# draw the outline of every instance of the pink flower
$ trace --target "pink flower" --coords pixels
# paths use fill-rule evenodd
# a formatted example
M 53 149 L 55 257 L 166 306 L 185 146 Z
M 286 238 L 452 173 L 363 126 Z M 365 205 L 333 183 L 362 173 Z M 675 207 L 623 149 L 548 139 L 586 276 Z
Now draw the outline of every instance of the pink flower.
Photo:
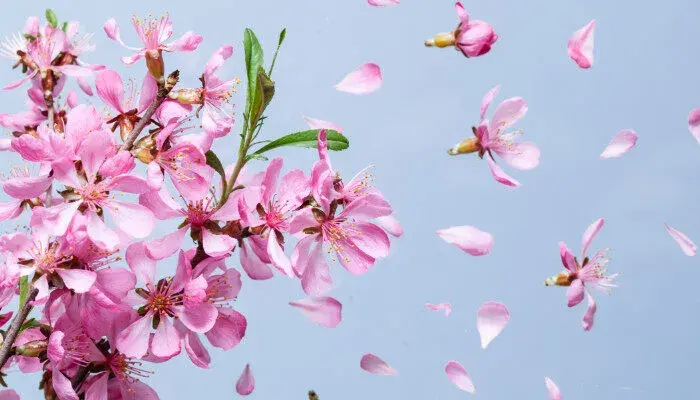
M 147 190 L 147 185 L 142 178 L 129 174 L 134 167 L 134 160 L 128 152 L 118 152 L 111 136 L 103 132 L 94 132 L 83 141 L 77 153 L 81 162 L 84 178 L 80 176 L 72 160 L 64 160 L 54 165 L 54 177 L 71 189 L 65 203 L 47 209 L 36 218 L 33 226 L 48 230 L 51 234 L 59 236 L 64 234 L 68 228 L 74 215 L 81 210 L 87 217 L 87 233 L 91 240 L 99 247 L 106 250 L 114 250 L 120 242 L 118 233 L 108 226 L 100 215 L 103 212 L 110 214 L 119 229 L 132 237 L 143 238 L 150 234 L 154 226 L 153 213 L 142 205 L 115 200 L 114 192 L 141 193 Z
M 567 294 L 568 307 L 572 307 L 582 302 L 586 293 L 588 297 L 588 308 L 583 318 L 584 329 L 588 331 L 592 328 L 593 320 L 597 307 L 591 294 L 586 290 L 586 286 L 592 287 L 604 293 L 610 294 L 612 289 L 617 286 L 613 281 L 619 274 L 606 275 L 609 261 L 607 254 L 609 249 L 599 250 L 590 260 L 586 255 L 589 246 L 595 236 L 603 226 L 605 220 L 601 218 L 593 223 L 584 233 L 582 243 L 581 264 L 563 242 L 559 243 L 561 259 L 566 271 L 545 280 L 545 286 L 565 286 L 569 287 Z
M 217 50 L 209 60 L 201 77 L 202 87 L 197 89 L 179 89 L 170 93 L 170 98 L 175 99 L 183 104 L 198 104 L 203 111 L 202 122 L 202 128 L 212 136 L 218 138 L 228 134 L 234 122 L 232 114 L 234 108 L 229 102 L 232 94 L 235 90 L 235 86 L 240 82 L 237 78 L 223 81 L 215 74 L 223 64 L 233 54 L 233 45 L 224 45 Z
M 520 142 L 516 140 L 520 132 L 506 132 L 505 130 L 516 123 L 527 111 L 528 107 L 522 98 L 518 97 L 509 98 L 500 103 L 496 109 L 491 122 L 484 118 L 488 108 L 499 89 L 498 85 L 483 97 L 480 117 L 481 121 L 477 128 L 473 126 L 472 130 L 475 137 L 462 141 L 449 150 L 449 154 L 454 155 L 467 153 L 478 152 L 480 159 L 486 155 L 489 166 L 494 177 L 498 182 L 508 186 L 517 187 L 520 183 L 506 174 L 494 161 L 493 152 L 513 167 L 522 170 L 534 169 L 539 163 L 540 150 L 531 142 Z
M 104 30 L 108 37 L 130 50 L 137 52 L 134 55 L 122 57 L 122 61 L 127 65 L 131 65 L 145 56 L 148 68 L 155 78 L 160 80 L 163 76 L 163 70 L 162 51 L 175 52 L 190 52 L 195 50 L 202 41 L 202 37 L 191 31 L 186 32 L 178 39 L 169 43 L 164 43 L 173 35 L 172 22 L 167 14 L 159 19 L 153 19 L 143 20 L 135 16 L 132 19 L 132 23 L 144 47 L 140 48 L 131 47 L 124 44 L 120 36 L 120 32 L 119 27 L 114 18 L 110 18 L 104 25 Z
M 41 174 L 37 176 L 31 176 L 29 169 L 25 168 L 13 168 L 11 171 L 11 177 L 2 183 L 3 191 L 15 200 L 8 202 L 0 203 L 0 221 L 17 218 L 20 215 L 27 205 L 33 206 L 42 205 L 47 200 L 45 191 L 50 188 L 53 179 L 47 174 Z
M 157 89 L 157 84 L 150 73 L 146 73 L 140 91 L 138 102 L 136 98 L 135 89 L 133 85 L 129 88 L 129 93 L 126 92 L 121 77 L 116 71 L 106 69 L 97 75 L 95 82 L 97 93 L 101 100 L 118 114 L 107 121 L 108 124 L 113 124 L 112 129 L 120 128 L 121 137 L 125 138 L 132 129 L 139 119 L 138 115 L 146 110 L 156 95 Z
M 455 2 L 455 8 L 460 22 L 455 30 L 451 32 L 438 34 L 432 39 L 425 41 L 425 45 L 429 47 L 434 46 L 442 48 L 444 47 L 453 46 L 467 57 L 475 57 L 483 55 L 489 52 L 492 45 L 497 41 L 498 37 L 491 25 L 481 20 L 476 20 L 470 21 L 469 15 L 464 8 L 461 2 Z

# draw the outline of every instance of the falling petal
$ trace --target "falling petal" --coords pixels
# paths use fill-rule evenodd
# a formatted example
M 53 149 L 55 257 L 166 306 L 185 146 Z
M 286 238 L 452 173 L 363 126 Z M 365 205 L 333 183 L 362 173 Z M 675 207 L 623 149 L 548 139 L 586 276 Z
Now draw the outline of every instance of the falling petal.
M 371 93 L 379 89 L 382 83 L 382 75 L 380 67 L 376 64 L 372 63 L 365 63 L 344 77 L 342 81 L 335 85 L 335 88 L 340 91 L 359 95 Z
M 475 256 L 482 256 L 490 253 L 493 246 L 493 239 L 492 235 L 486 232 L 483 232 L 476 228 L 471 226 L 459 226 L 438 230 L 437 233 L 440 237 L 448 243 L 453 244 L 469 254 Z
M 289 302 L 290 305 L 301 310 L 308 319 L 317 324 L 325 327 L 334 328 L 341 322 L 342 304 L 337 300 L 331 297 L 315 297 Z
M 550 378 L 546 377 L 545 376 L 545 381 L 547 388 L 549 392 L 549 396 L 550 400 L 562 400 L 562 396 L 560 391 L 558 387 Z
M 593 63 L 594 31 L 596 21 L 592 20 L 585 26 L 575 32 L 568 42 L 568 53 L 572 60 L 582 69 L 587 69 L 591 67 Z
M 377 7 L 381 7 L 397 5 L 401 2 L 398 0 L 367 0 L 368 4 Z
M 695 109 L 690 112 L 689 119 L 689 128 L 691 132 L 698 142 L 700 143 L 700 107 L 699 109 Z
M 594 238 L 597 234 L 602 228 L 604 224 L 604 218 L 600 218 L 593 222 L 586 230 L 583 235 L 582 242 L 582 260 L 586 256 L 588 248 Z
M 255 381 L 252 373 L 250 369 L 250 365 L 247 363 L 236 384 L 236 390 L 239 395 L 246 396 L 252 393 L 255 387 Z
M 688 256 L 696 256 L 697 247 L 689 237 L 673 228 L 665 223 L 666 229 L 669 234 L 678 244 L 683 252 Z
M 450 303 L 442 303 L 436 304 L 426 303 L 426 307 L 431 310 L 436 311 L 444 310 L 445 317 L 450 315 L 452 310 L 451 305 Z
M 600 156 L 601 159 L 621 157 L 620 156 L 630 150 L 635 146 L 638 136 L 633 130 L 622 130 L 616 134 Z
M 480 335 L 482 348 L 485 349 L 503 330 L 507 325 L 510 319 L 510 314 L 507 308 L 504 304 L 494 301 L 488 301 L 481 306 L 477 313 L 477 329 Z
M 374 354 L 369 353 L 362 356 L 360 363 L 360 367 L 364 370 L 368 372 L 373 374 L 384 375 L 397 375 L 398 373 L 392 368 L 383 360 Z
M 464 368 L 459 362 L 455 361 L 449 361 L 445 367 L 445 371 L 450 381 L 454 384 L 460 389 L 467 392 L 474 394 L 475 392 L 475 388 L 467 372 Z
M 334 130 L 340 133 L 344 133 L 343 132 L 342 128 L 338 125 L 332 122 L 303 116 L 304 120 L 307 122 L 308 126 L 312 129 L 329 129 Z
M 582 324 L 585 331 L 590 331 L 593 326 L 595 314 L 597 310 L 597 306 L 594 299 L 590 294 L 591 293 L 586 293 L 588 303 L 586 311 L 582 319 Z

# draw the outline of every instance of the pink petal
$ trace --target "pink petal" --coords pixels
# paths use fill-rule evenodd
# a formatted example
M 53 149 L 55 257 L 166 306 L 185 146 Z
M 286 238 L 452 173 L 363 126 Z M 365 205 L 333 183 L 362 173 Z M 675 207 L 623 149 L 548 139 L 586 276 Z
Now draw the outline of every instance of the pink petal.
M 332 122 L 327 121 L 303 116 L 308 125 L 312 129 L 329 129 L 334 130 L 341 133 L 343 132 L 342 128 L 338 125 Z
M 196 50 L 198 46 L 203 40 L 202 36 L 198 35 L 191 31 L 188 31 L 175 41 L 167 45 L 168 50 L 178 52 L 190 52 Z
M 147 353 L 149 344 L 151 319 L 150 315 L 147 315 L 138 319 L 119 333 L 117 337 L 117 341 L 116 346 L 119 351 L 128 357 L 141 358 Z
M 228 350 L 236 346 L 244 338 L 247 328 L 247 320 L 242 314 L 234 310 L 228 309 L 221 309 L 219 316 L 213 328 L 205 334 L 210 343 L 214 346 L 224 350 Z
M 575 32 L 568 42 L 568 53 L 570 57 L 580 68 L 585 69 L 590 68 L 593 64 L 594 30 L 596 21 L 592 20 L 585 26 Z
M 96 279 L 96 273 L 92 271 L 76 269 L 58 269 L 57 272 L 67 287 L 78 293 L 86 293 L 93 285 Z
M 380 194 L 370 193 L 356 199 L 346 206 L 338 216 L 341 217 L 352 217 L 360 220 L 376 218 L 389 215 L 393 212 L 391 206 Z
M 0 202 L 0 221 L 4 221 L 9 219 L 13 219 L 17 217 L 21 214 L 24 209 L 23 205 L 22 200 L 16 200 L 9 202 Z
M 145 242 L 138 242 L 130 245 L 126 251 L 125 256 L 127 263 L 136 276 L 143 282 L 154 282 L 156 269 L 156 262 L 157 261 L 148 256 Z
M 267 251 L 268 256 L 272 262 L 273 265 L 280 270 L 289 277 L 294 277 L 294 272 L 292 271 L 291 262 L 289 258 L 285 254 L 283 249 L 277 240 L 276 236 L 274 231 L 270 231 L 268 236 Z
M 486 232 L 483 232 L 472 226 L 457 226 L 438 230 L 437 233 L 443 240 L 450 244 L 454 244 L 462 250 L 473 256 L 482 256 L 490 253 L 493 246 L 493 239 L 492 235 Z
M 56 368 L 52 374 L 52 386 L 57 396 L 61 400 L 79 400 L 79 398 L 72 386 L 71 381 L 62 373 Z
M 0 391 L 0 400 L 20 400 L 20 396 L 12 389 L 7 389 Z
M 384 375 L 398 375 L 398 373 L 383 360 L 377 356 L 368 352 L 367 354 L 363 355 L 361 359 L 360 364 L 361 369 L 373 374 Z
M 168 358 L 178 354 L 181 350 L 181 340 L 180 335 L 173 325 L 172 321 L 168 318 L 162 318 L 153 338 L 151 345 L 151 351 L 154 356 L 162 358 Z
M 700 108 L 691 111 L 689 115 L 689 128 L 691 132 L 698 142 L 700 143 Z
M 197 335 L 190 332 L 186 332 L 184 339 L 184 346 L 187 353 L 191 361 L 197 366 L 201 368 L 209 368 L 209 363 L 211 362 L 211 358 L 209 353 L 202 343 Z
M 469 15 L 463 6 L 461 2 L 456 2 L 455 5 L 456 12 L 459 20 L 460 20 L 461 24 L 465 25 L 468 24 L 469 20 Z
M 206 229 L 202 229 L 203 244 L 206 254 L 212 257 L 219 257 L 228 254 L 233 248 L 238 241 L 234 238 L 225 234 L 215 234 Z
M 157 83 L 155 79 L 150 72 L 146 71 L 146 74 L 143 80 L 140 92 L 138 107 L 139 112 L 146 110 L 153 100 L 157 94 Z
M 255 381 L 252 373 L 250 369 L 250 365 L 247 363 L 236 384 L 236 392 L 242 396 L 246 396 L 252 393 L 255 387 Z
M 94 212 L 88 212 L 87 227 L 87 233 L 91 240 L 101 249 L 109 251 L 115 251 L 120 242 L 120 239 L 118 234 L 107 226 L 100 216 L 99 216 Z
M 178 203 L 173 199 L 165 188 L 161 188 L 161 190 L 142 194 L 139 197 L 139 203 L 152 211 L 157 219 L 164 220 L 179 217 L 183 214 L 179 213 L 182 209 Z
M 121 44 L 124 45 L 120 36 L 120 31 L 119 26 L 114 18 L 110 18 L 104 24 L 103 28 L 108 38 L 112 40 L 116 41 Z
M 594 238 L 597 234 L 602 228 L 604 224 L 604 219 L 600 218 L 594 222 L 588 227 L 584 233 L 582 240 L 582 260 L 586 256 L 588 248 Z
M 373 63 L 365 63 L 352 72 L 345 76 L 342 81 L 335 85 L 336 90 L 359 95 L 371 93 L 379 89 L 382 82 L 382 74 L 379 66 Z
M 584 287 L 583 282 L 579 279 L 575 279 L 571 284 L 567 290 L 567 303 L 568 307 L 572 307 L 579 304 L 583 300 L 585 291 L 584 292 Z
M 300 309 L 307 318 L 316 324 L 322 326 L 332 328 L 336 327 L 341 322 L 342 304 L 337 300 L 331 297 L 313 297 L 290 302 L 289 301 L 290 306 Z
M 477 312 L 477 329 L 480 335 L 482 348 L 485 349 L 503 330 L 507 325 L 510 319 L 510 314 L 507 308 L 504 304 L 494 301 L 488 301 L 481 306 Z
M 488 109 L 491 103 L 500 90 L 500 85 L 497 85 L 484 95 L 481 105 L 480 112 L 480 119 L 483 120 Z
M 53 179 L 47 175 L 43 175 L 39 176 L 35 176 L 18 178 L 13 178 L 6 180 L 3 184 L 3 189 L 8 195 L 17 199 L 29 199 L 41 196 L 50 186 Z
M 108 395 L 108 387 L 109 373 L 101 373 L 103 374 L 96 375 L 91 379 L 86 381 L 83 387 L 86 388 L 85 395 L 85 400 L 109 400 Z
M 116 71 L 110 70 L 105 70 L 99 73 L 95 79 L 95 83 L 98 95 L 102 100 L 116 110 L 122 113 L 129 110 L 123 110 L 122 103 L 123 105 L 124 89 L 121 76 Z
M 368 4 L 373 6 L 380 7 L 398 5 L 400 1 L 398 0 L 367 0 Z
M 438 304 L 426 303 L 426 307 L 431 310 L 436 311 L 444 310 L 445 317 L 450 315 L 452 311 L 451 304 L 449 303 L 440 303 Z
M 507 186 L 514 187 L 519 187 L 520 183 L 516 180 L 508 175 L 498 166 L 490 155 L 486 157 L 490 170 L 496 181 Z
M 241 265 L 243 269 L 250 278 L 254 280 L 265 280 L 273 277 L 272 269 L 261 260 L 253 251 L 249 249 L 247 244 L 248 240 L 245 238 L 239 248 Z
M 688 256 L 696 256 L 697 247 L 689 237 L 673 228 L 667 224 L 665 224 L 666 229 L 669 234 L 678 244 L 683 252 Z
M 301 277 L 302 288 L 307 295 L 312 296 L 322 296 L 333 288 L 333 282 L 328 264 L 323 253 L 322 243 L 316 242 L 314 238 L 310 236 L 299 241 L 293 252 L 292 259 L 295 271 L 299 273 Z
M 593 297 L 588 293 L 586 293 L 587 297 L 588 303 L 587 309 L 582 319 L 582 324 L 585 331 L 589 331 L 592 329 L 594 321 L 594 317 L 597 310 L 597 306 Z
M 37 71 L 36 70 L 18 80 L 14 81 L 2 88 L 4 90 L 9 90 L 14 89 L 22 85 L 26 82 L 34 77 L 37 73 Z
M 211 75 L 221 67 L 225 63 L 223 62 L 232 56 L 233 52 L 233 45 L 223 45 L 217 49 L 215 53 L 211 56 L 205 67 L 205 72 L 204 70 L 205 77 Z
M 505 100 L 500 103 L 494 112 L 489 128 L 490 135 L 495 135 L 498 131 L 503 132 L 514 124 L 526 114 L 528 107 L 524 100 L 519 97 L 513 97 Z
M 573 254 L 568 248 L 564 242 L 559 242 L 560 254 L 561 259 L 563 264 L 566 269 L 572 272 L 577 272 L 577 268 L 575 260 L 575 256 Z
M 539 165 L 540 151 L 534 143 L 528 142 L 513 143 L 512 148 L 508 148 L 505 152 L 503 149 L 494 150 L 502 159 L 511 166 L 520 170 L 528 170 L 533 169 Z
M 545 381 L 547 389 L 548 389 L 549 395 L 550 400 L 562 400 L 562 396 L 560 391 L 558 387 L 550 378 L 546 377 L 545 376 Z
M 445 371 L 450 381 L 454 384 L 460 389 L 467 392 L 474 394 L 475 390 L 474 386 L 467 372 L 463 366 L 459 362 L 455 361 L 449 361 L 445 367 Z
M 388 216 L 383 216 L 376 218 L 376 224 L 386 231 L 386 232 L 395 237 L 401 237 L 403 234 L 403 229 L 398 220 L 392 215 L 386 215 Z
M 155 218 L 153 213 L 145 207 L 139 204 L 115 201 L 107 207 L 113 220 L 120 229 L 132 237 L 137 238 L 145 238 L 152 232 L 155 224 Z
M 623 130 L 618 132 L 612 140 L 604 150 L 600 157 L 602 159 L 619 157 L 623 154 L 630 150 L 635 146 L 638 136 L 633 130 Z
M 206 301 L 192 307 L 185 307 L 182 313 L 178 314 L 179 318 L 183 325 L 193 332 L 200 333 L 205 333 L 212 329 L 218 317 L 218 311 L 216 307 L 208 302 Z

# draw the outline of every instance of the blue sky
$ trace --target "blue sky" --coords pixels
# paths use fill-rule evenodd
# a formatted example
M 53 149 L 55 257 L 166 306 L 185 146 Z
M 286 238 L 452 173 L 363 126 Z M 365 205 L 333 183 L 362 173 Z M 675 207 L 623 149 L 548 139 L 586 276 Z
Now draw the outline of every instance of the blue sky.
M 302 114 L 340 123 L 352 143 L 349 151 L 332 154 L 334 165 L 347 179 L 372 162 L 376 184 L 391 201 L 406 235 L 393 243 L 391 255 L 363 277 L 349 276 L 338 264 L 331 267 L 338 287 L 331 293 L 344 303 L 343 321 L 336 330 L 315 326 L 286 304 L 303 296 L 298 283 L 280 277 L 262 283 L 246 280 L 236 306 L 249 319 L 246 339 L 231 352 L 212 351 L 212 369 L 196 369 L 184 355 L 157 367 L 148 382 L 166 399 L 235 397 L 234 382 L 249 361 L 258 385 L 251 399 L 302 399 L 308 389 L 315 389 L 323 400 L 388 399 L 459 399 L 469 395 L 454 388 L 442 371 L 447 360 L 459 360 L 470 372 L 480 399 L 547 398 L 544 376 L 555 379 L 566 399 L 639 400 L 689 398 L 696 390 L 700 296 L 694 292 L 700 277 L 697 258 L 686 257 L 664 231 L 664 221 L 700 241 L 697 207 L 700 175 L 700 147 L 687 130 L 687 112 L 700 105 L 700 57 L 691 44 L 700 34 L 700 2 L 576 1 L 571 2 L 482 0 L 464 3 L 473 18 L 490 22 L 501 37 L 488 56 L 468 60 L 452 49 L 424 48 L 423 40 L 454 27 L 457 21 L 451 1 L 404 2 L 396 7 L 376 9 L 359 0 L 150 2 L 125 0 L 117 2 L 15 2 L 0 15 L 5 36 L 22 28 L 26 15 L 40 15 L 50 3 L 61 19 L 80 19 L 84 30 L 94 32 L 97 51 L 85 60 L 108 64 L 125 75 L 141 79 L 144 65 L 125 68 L 117 58 L 128 53 L 103 35 L 102 24 L 113 15 L 121 24 L 124 41 L 137 43 L 128 21 L 133 12 L 140 15 L 170 13 L 177 35 L 192 29 L 205 37 L 195 55 L 167 55 L 166 69 L 180 68 L 184 85 L 193 85 L 210 55 L 220 44 L 234 43 L 236 53 L 223 70 L 223 76 L 243 75 L 241 35 L 246 26 L 255 29 L 270 57 L 282 26 L 289 30 L 273 75 L 277 87 L 263 134 L 270 138 L 306 128 Z M 471 133 L 483 94 L 498 83 L 502 85 L 498 100 L 522 95 L 530 109 L 517 126 L 543 151 L 540 166 L 532 171 L 510 171 L 524 186 L 508 190 L 491 179 L 486 163 L 474 156 L 448 157 L 445 150 Z M 557 242 L 563 240 L 578 254 L 583 230 L 598 217 L 606 217 L 606 225 L 591 248 L 612 247 L 611 272 L 622 272 L 612 297 L 599 295 L 595 328 L 587 334 L 579 324 L 584 308 L 567 309 L 564 288 L 543 288 L 542 279 L 561 271 Z M 453 225 L 472 225 L 493 234 L 496 246 L 488 257 L 472 257 L 441 241 L 433 231 Z M 508 304 L 512 317 L 508 328 L 483 352 L 475 326 L 477 307 L 489 299 Z M 345 74 L 368 60 L 381 65 L 384 75 L 383 88 L 369 96 L 355 96 L 332 89 Z M 579 70 L 565 53 L 569 35 L 596 17 L 596 65 L 589 71 Z M 631 127 L 640 135 L 637 147 L 620 159 L 600 160 L 598 156 L 616 131 Z M 359 369 L 359 358 L 368 351 L 378 354 L 400 372 L 398 377 L 373 376 Z M 295 149 L 280 151 L 290 168 L 310 169 L 316 152 Z M 6 380 L 29 399 L 38 397 L 37 378 L 13 373 Z M 235 134 L 217 143 L 218 154 L 228 163 L 235 161 Z M 21 91 L 0 94 L 2 112 L 19 112 Z M 448 317 L 424 309 L 424 302 L 452 302 L 455 311 Z M 0 79 L 7 83 L 18 77 L 8 64 Z M 241 93 L 235 103 L 244 106 Z

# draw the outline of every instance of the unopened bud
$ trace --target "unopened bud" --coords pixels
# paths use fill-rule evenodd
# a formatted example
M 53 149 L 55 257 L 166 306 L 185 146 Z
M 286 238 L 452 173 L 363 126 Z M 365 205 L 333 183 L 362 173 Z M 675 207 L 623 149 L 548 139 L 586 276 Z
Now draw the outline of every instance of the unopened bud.
M 475 152 L 479 150 L 479 140 L 475 137 L 471 137 L 473 138 L 466 139 L 461 142 L 457 144 L 452 148 L 448 150 L 448 154 L 455 155 L 471 153 Z
M 162 57 L 162 52 L 159 48 L 154 50 L 147 50 L 145 54 L 146 62 L 147 67 L 152 76 L 159 82 L 163 82 L 164 70 L 164 63 Z
M 435 35 L 433 39 L 429 39 L 425 41 L 425 46 L 429 47 L 433 47 L 433 46 L 441 48 L 455 45 L 455 35 L 453 31 L 448 33 L 442 33 Z
M 169 98 L 177 101 L 182 104 L 192 105 L 195 104 L 204 104 L 204 94 L 202 89 L 178 89 L 169 93 Z
M 34 340 L 36 341 L 31 341 L 24 344 L 20 346 L 17 346 L 15 352 L 19 355 L 30 357 L 36 357 L 47 349 L 48 341 L 46 340 Z

